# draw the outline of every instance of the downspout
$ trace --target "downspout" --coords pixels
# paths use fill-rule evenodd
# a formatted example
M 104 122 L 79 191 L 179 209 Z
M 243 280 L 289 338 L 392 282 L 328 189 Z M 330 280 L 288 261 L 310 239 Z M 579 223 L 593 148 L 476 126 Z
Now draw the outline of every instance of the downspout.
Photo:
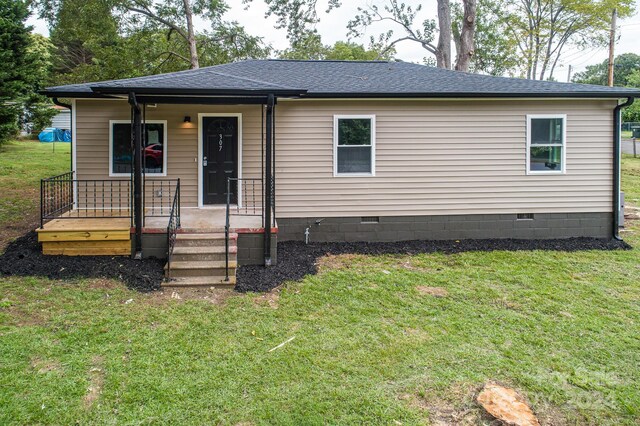
M 68 130 L 72 131 L 73 127 L 73 118 L 72 105 L 66 103 L 60 102 L 58 98 L 53 96 L 52 101 L 55 105 L 69 109 L 70 113 L 70 129 Z M 73 143 L 71 143 L 70 146 L 70 169 L 73 173 Z M 74 137 L 74 135 L 71 136 Z
M 134 215 L 135 237 L 135 250 L 134 257 L 141 260 L 142 254 L 142 229 L 143 223 L 142 200 L 142 160 L 141 149 L 142 139 L 141 116 L 141 110 L 134 92 L 130 92 L 128 101 L 132 108 L 133 112 L 133 119 L 132 128 L 133 126 L 134 160 L 133 168 L 134 174 L 133 186 L 134 192 Z
M 626 102 L 619 104 L 615 107 L 613 113 L 614 125 L 614 156 L 613 179 L 613 238 L 617 240 L 622 240 L 619 234 L 620 220 L 619 221 L 620 209 L 620 187 L 621 149 L 621 117 L 620 113 L 621 109 L 629 106 L 634 103 L 634 97 L 628 97 Z
M 273 94 L 269 94 L 267 99 L 266 122 L 266 127 L 265 131 L 266 135 L 265 148 L 265 162 L 264 205 L 265 210 L 264 237 L 264 266 L 271 266 L 272 261 L 271 256 L 271 241 L 272 203 L 272 151 L 273 129 L 273 111 L 275 103 L 275 98 Z

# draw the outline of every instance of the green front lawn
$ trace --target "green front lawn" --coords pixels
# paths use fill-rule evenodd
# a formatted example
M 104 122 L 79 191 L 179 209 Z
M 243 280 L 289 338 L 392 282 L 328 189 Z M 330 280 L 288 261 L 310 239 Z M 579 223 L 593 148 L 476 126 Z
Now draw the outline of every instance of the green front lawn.
M 323 259 L 320 273 L 266 295 L 225 292 L 179 292 L 180 300 L 167 293 L 141 294 L 126 289 L 122 284 L 103 280 L 53 281 L 41 278 L 3 278 L 0 284 L 0 424 L 383 424 L 424 424 L 437 419 L 447 422 L 479 419 L 480 411 L 473 401 L 480 386 L 489 379 L 511 385 L 525 394 L 544 424 L 636 424 L 640 416 L 640 286 L 639 249 L 613 252 L 507 252 L 390 256 L 342 256 Z M 623 186 L 629 197 L 638 197 L 640 185 L 639 160 L 625 158 Z M 637 221 L 624 236 L 632 246 L 640 245 Z M 293 337 L 285 346 L 268 351 Z
M 62 173 L 70 170 L 70 143 L 54 143 L 41 143 L 37 141 L 10 141 L 0 146 L 0 253 L 3 249 L 3 244 L 12 238 L 22 234 L 38 225 L 39 217 L 40 187 L 40 179 Z

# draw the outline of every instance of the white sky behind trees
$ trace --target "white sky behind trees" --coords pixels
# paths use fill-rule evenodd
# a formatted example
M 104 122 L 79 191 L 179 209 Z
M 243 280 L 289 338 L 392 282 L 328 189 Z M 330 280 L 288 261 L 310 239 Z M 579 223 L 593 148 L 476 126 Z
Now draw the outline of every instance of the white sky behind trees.
M 225 17 L 228 20 L 235 20 L 245 27 L 250 34 L 261 36 L 267 44 L 271 44 L 273 48 L 280 50 L 287 48 L 289 44 L 284 29 L 275 29 L 276 18 L 265 18 L 266 6 L 262 0 L 254 0 L 246 9 L 241 0 L 228 0 L 231 8 Z M 356 14 L 358 5 L 370 4 L 372 0 L 343 0 L 341 8 L 334 10 L 328 15 L 324 13 L 326 0 L 319 0 L 320 22 L 316 27 L 326 45 L 341 40 L 347 40 L 347 23 Z M 608 48 L 604 47 L 597 49 L 578 50 L 565 49 L 561 58 L 562 64 L 557 65 L 554 77 L 559 81 L 567 81 L 568 66 L 572 65 L 572 73 L 583 71 L 587 65 L 599 64 L 608 58 Z M 618 21 L 619 29 L 615 52 L 616 56 L 623 53 L 633 53 L 640 54 L 640 15 L 636 13 L 633 17 Z M 396 45 L 396 57 L 405 61 L 422 63 L 424 57 L 429 57 L 430 53 L 421 48 L 418 43 L 406 41 Z M 406 4 L 416 5 L 422 3 L 423 9 L 417 19 L 418 23 L 427 18 L 436 18 L 436 0 L 405 0 Z M 376 35 L 394 27 L 381 23 L 369 28 L 367 36 L 352 41 L 369 45 L 369 35 Z M 33 25 L 34 31 L 48 36 L 47 23 L 32 16 L 27 23 Z M 202 30 L 206 29 L 207 22 L 199 20 L 195 25 Z M 636 5 L 640 7 L 640 0 L 636 0 Z

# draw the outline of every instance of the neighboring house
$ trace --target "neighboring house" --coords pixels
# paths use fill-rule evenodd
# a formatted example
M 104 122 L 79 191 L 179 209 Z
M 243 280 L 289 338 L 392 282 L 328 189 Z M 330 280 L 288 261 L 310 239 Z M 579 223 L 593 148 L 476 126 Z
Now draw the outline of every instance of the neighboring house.
M 56 109 L 57 113 L 52 119 L 50 127 L 57 128 L 64 130 L 71 130 L 71 111 L 67 108 L 55 105 L 51 107 Z M 41 130 L 40 128 L 36 130 Z
M 96 223 L 111 217 L 123 221 L 133 237 L 110 252 L 162 256 L 172 252 L 172 267 L 196 275 L 220 276 L 199 261 L 221 262 L 223 254 L 231 253 L 241 263 L 274 263 L 277 240 L 343 241 L 389 241 L 419 239 L 617 237 L 619 205 L 619 104 L 640 95 L 640 90 L 483 76 L 400 62 L 251 60 L 206 68 L 146 77 L 47 88 L 49 97 L 71 99 L 73 119 L 73 183 L 69 176 L 45 182 L 43 219 L 54 219 L 41 230 L 41 241 L 48 242 L 45 230 L 62 216 L 91 216 L 77 222 L 76 229 L 99 229 Z M 229 212 L 231 250 L 216 249 Z M 88 254 L 86 250 L 61 244 L 44 248 L 50 253 Z M 46 188 L 66 187 L 65 200 L 47 195 Z M 171 212 L 173 204 L 180 207 L 181 227 L 177 228 L 177 211 Z M 196 260 L 191 269 L 182 262 Z

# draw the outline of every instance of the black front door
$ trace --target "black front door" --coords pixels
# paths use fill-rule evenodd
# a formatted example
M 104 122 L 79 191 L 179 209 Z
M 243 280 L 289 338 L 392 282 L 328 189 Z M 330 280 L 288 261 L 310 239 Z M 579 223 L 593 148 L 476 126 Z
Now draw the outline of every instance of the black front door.
M 203 204 L 225 204 L 227 200 L 227 178 L 237 178 L 238 140 L 238 117 L 203 117 L 203 160 L 202 164 L 203 170 Z M 231 190 L 231 202 L 236 204 L 236 184 L 232 181 Z

